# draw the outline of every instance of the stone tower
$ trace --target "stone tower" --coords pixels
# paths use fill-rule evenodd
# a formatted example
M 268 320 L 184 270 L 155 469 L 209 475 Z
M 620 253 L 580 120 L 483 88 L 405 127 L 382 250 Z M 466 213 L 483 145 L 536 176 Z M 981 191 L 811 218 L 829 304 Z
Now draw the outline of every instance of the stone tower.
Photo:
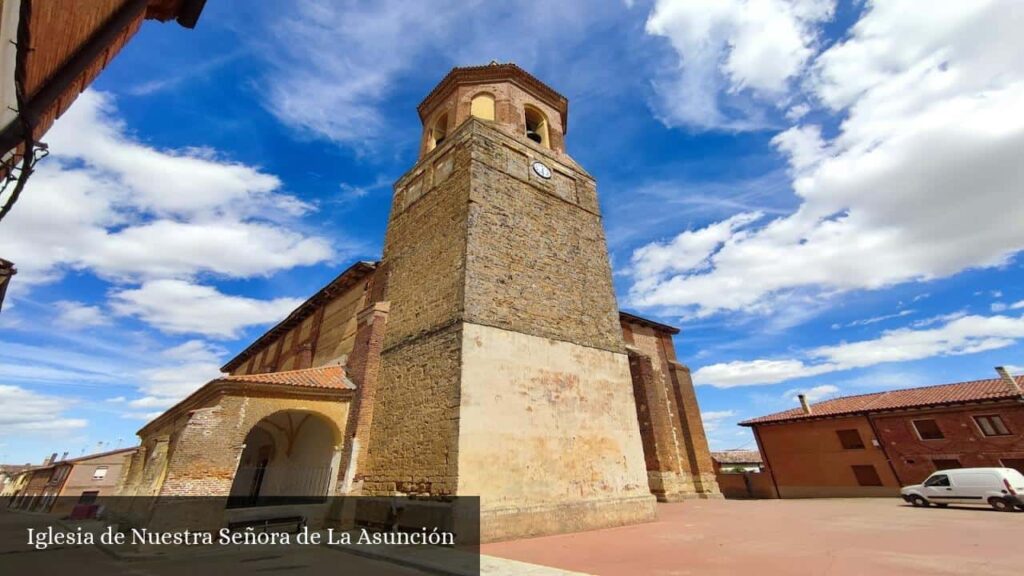
M 382 351 L 375 412 L 362 476 L 364 494 L 479 494 L 482 507 L 482 537 L 489 540 L 580 530 L 653 520 L 655 499 L 649 491 L 626 350 L 620 325 L 594 180 L 564 152 L 568 105 L 567 99 L 514 64 L 454 68 L 417 108 L 424 127 L 419 162 L 396 183 L 382 262 L 390 311 Z

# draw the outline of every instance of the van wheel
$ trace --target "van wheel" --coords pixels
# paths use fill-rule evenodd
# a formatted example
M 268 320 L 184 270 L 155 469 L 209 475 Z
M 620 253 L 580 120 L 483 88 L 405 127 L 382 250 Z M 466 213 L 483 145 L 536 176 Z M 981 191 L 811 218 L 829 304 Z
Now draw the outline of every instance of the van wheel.
M 1012 503 L 1000 498 L 990 498 L 989 503 L 993 509 L 1003 512 L 1010 512 L 1014 511 L 1015 507 Z
M 924 498 L 920 496 L 916 495 L 911 498 L 911 504 L 915 507 L 925 507 L 929 506 L 929 502 Z

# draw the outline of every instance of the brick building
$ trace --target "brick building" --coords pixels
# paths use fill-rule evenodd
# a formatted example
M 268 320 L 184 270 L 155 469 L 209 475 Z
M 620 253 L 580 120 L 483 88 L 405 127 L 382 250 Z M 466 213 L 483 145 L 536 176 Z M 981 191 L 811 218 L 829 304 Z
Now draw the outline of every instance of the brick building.
M 18 509 L 64 515 L 69 514 L 76 503 L 91 503 L 103 496 L 111 496 L 116 494 L 121 475 L 127 460 L 138 448 L 133 447 L 67 459 L 66 456 L 58 460 L 55 453 L 41 465 L 28 467 L 20 472 L 21 480 L 18 488 L 9 495 L 9 506 Z
M 483 538 L 489 540 L 579 530 L 653 520 L 655 500 L 719 496 L 689 372 L 676 358 L 671 336 L 679 330 L 618 311 L 594 181 L 565 151 L 568 100 L 512 63 L 453 69 L 417 108 L 423 125 L 419 162 L 396 182 L 382 261 L 355 263 L 224 366 L 225 373 L 139 430 L 142 443 L 120 492 L 127 495 L 206 495 L 226 498 L 227 512 L 194 512 L 194 526 L 208 528 L 236 518 L 275 513 L 251 510 L 269 495 L 480 495 Z M 128 510 L 128 517 L 156 522 L 172 510 Z
M 999 368 L 1000 378 L 836 398 L 810 405 L 801 397 L 802 407 L 746 421 L 740 424 L 751 427 L 780 496 L 784 498 L 815 497 L 878 496 L 895 495 L 901 486 L 920 483 L 935 470 L 960 467 L 1009 467 L 1024 471 L 1024 376 L 1012 377 Z

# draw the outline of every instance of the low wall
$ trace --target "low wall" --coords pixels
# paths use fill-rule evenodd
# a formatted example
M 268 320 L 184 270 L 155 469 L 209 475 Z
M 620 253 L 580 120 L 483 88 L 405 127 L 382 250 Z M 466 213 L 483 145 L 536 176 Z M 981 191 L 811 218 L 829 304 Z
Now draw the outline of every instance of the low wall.
M 765 472 L 727 473 L 718 472 L 715 477 L 723 495 L 729 499 L 773 499 L 778 498 L 776 491 L 769 473 Z

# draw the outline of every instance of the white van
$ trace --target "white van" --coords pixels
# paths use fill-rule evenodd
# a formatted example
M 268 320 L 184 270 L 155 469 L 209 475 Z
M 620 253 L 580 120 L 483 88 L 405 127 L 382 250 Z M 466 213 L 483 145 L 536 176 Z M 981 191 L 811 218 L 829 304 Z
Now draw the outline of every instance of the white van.
M 963 468 L 938 471 L 930 475 L 922 484 L 901 488 L 901 498 L 917 507 L 925 507 L 931 504 L 942 507 L 952 504 L 974 504 L 989 505 L 999 511 L 1013 511 L 1015 507 L 1024 510 L 1024 474 L 1012 468 Z

